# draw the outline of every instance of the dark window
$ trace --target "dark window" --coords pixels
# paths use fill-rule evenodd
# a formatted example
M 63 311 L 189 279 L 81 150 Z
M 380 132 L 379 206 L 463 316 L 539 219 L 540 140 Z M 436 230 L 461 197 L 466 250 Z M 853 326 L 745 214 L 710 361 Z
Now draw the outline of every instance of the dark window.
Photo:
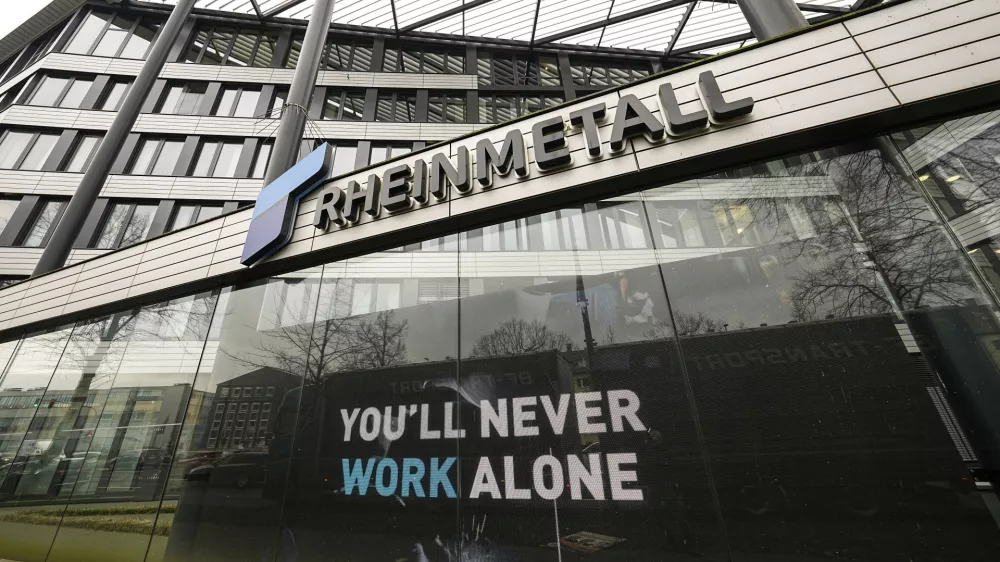
M 563 103 L 563 96 L 538 95 L 492 95 L 481 92 L 479 100 L 479 123 L 501 123 L 517 117 Z
M 71 153 L 61 168 L 61 171 L 70 172 L 82 172 L 86 171 L 103 136 L 99 134 L 84 134 L 78 136 L 74 143 Z
M 100 12 L 91 12 L 87 16 L 65 48 L 65 52 L 98 56 L 140 59 L 144 58 L 161 24 L 158 20 L 147 17 L 140 18 Z
M 202 141 L 190 175 L 201 177 L 234 177 L 243 145 L 242 141 Z
M 194 63 L 251 67 L 271 67 L 278 38 L 278 33 L 245 28 L 243 29 L 201 27 L 195 34 L 185 56 L 185 61 Z
M 378 93 L 376 113 L 376 121 L 381 122 L 414 122 L 415 118 L 416 104 L 416 93 L 390 92 Z
M 192 115 L 196 113 L 206 93 L 207 87 L 206 83 L 195 82 L 193 83 L 177 83 L 169 85 L 164 93 L 157 112 L 165 114 Z
M 385 56 L 383 67 L 384 72 L 424 73 L 443 74 L 464 74 L 465 57 L 464 50 L 445 50 L 414 45 L 401 46 L 394 46 L 385 48 Z
M 429 96 L 428 107 L 428 121 L 432 123 L 466 123 L 466 93 L 456 93 L 431 92 Z
M 131 81 L 121 79 L 112 81 L 109 83 L 102 95 L 98 107 L 99 110 L 110 111 L 116 111 L 120 106 L 131 85 Z
M 256 107 L 260 97 L 261 92 L 260 88 L 237 86 L 223 88 L 213 110 L 212 114 L 218 116 L 250 117 L 254 117 L 256 113 Z
M 115 202 L 110 205 L 105 214 L 99 235 L 93 245 L 94 248 L 105 249 L 117 248 L 130 245 L 145 239 L 149 232 L 157 208 L 157 204 L 125 202 Z
M 336 90 L 332 89 L 327 92 L 322 115 L 322 119 L 329 120 L 361 121 L 364 113 L 364 108 L 365 92 L 362 90 Z
M 222 212 L 223 205 L 219 204 L 195 202 L 196 203 L 184 203 L 176 205 L 166 231 L 169 232 L 219 216 Z
M 52 227 L 60 218 L 65 205 L 65 201 L 59 200 L 47 200 L 41 202 L 36 209 L 29 226 L 24 232 L 20 240 L 18 245 L 26 247 L 39 247 L 44 246 L 48 239 Z
M 0 169 L 40 170 L 47 159 L 59 138 L 59 134 L 14 130 L 10 130 L 0 135 Z
M 477 58 L 477 70 L 479 85 L 516 86 L 526 85 L 537 86 L 560 86 L 561 82 L 557 58 L 553 56 L 533 56 L 521 53 L 480 52 Z
M 141 141 L 138 149 L 133 157 L 128 173 L 133 174 L 158 175 L 173 175 L 177 163 L 184 143 L 180 140 L 157 138 L 146 138 Z
M 647 61 L 581 61 L 571 60 L 571 73 L 574 84 L 584 87 L 601 88 L 624 85 L 651 75 L 651 63 Z
M 320 67 L 326 70 L 337 71 L 353 71 L 362 72 L 370 70 L 372 55 L 372 44 L 368 42 L 354 42 L 344 39 L 332 39 L 327 42 L 323 56 L 324 66 Z
M 289 89 L 288 87 L 280 87 L 275 88 L 268 115 L 268 117 L 277 118 L 281 115 L 285 104 L 288 97 Z

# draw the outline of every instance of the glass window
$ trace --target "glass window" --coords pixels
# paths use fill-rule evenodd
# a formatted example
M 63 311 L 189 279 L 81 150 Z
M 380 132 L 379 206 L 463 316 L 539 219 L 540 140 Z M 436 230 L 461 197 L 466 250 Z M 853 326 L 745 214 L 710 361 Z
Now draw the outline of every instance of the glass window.
M 444 93 L 436 93 L 432 92 L 429 97 L 428 106 L 428 121 L 432 123 L 466 123 L 466 98 L 464 93 L 456 93 L 452 94 Z
M 23 160 L 19 166 L 19 169 L 26 170 L 40 170 L 51 153 L 59 137 L 57 134 L 39 134 L 27 152 Z
M 82 103 L 93 85 L 93 80 L 77 78 L 73 80 L 59 104 L 59 107 L 68 108 L 78 108 L 82 107 Z
M 265 142 L 260 144 L 255 157 L 251 177 L 256 178 L 264 178 L 267 166 L 273 146 L 273 143 L 269 142 Z
M 256 113 L 256 107 L 260 94 L 260 90 L 243 89 L 236 104 L 233 116 L 240 117 L 254 117 Z
M 161 113 L 169 114 L 192 115 L 196 113 L 202 101 L 207 90 L 207 84 L 203 83 L 186 83 L 184 84 L 174 84 L 168 87 L 164 95 L 159 111 Z
M 63 171 L 70 172 L 85 172 L 103 136 L 99 135 L 80 135 L 76 141 L 70 156 L 65 165 Z
M 46 75 L 42 77 L 41 81 L 29 101 L 29 105 L 53 107 L 58 103 L 71 79 L 51 76 Z
M 415 94 L 404 93 L 400 92 L 386 92 L 378 94 L 376 112 L 376 121 L 383 122 L 413 122 L 415 118 L 416 104 L 416 98 Z
M 40 207 L 25 235 L 20 245 L 27 247 L 38 247 L 43 246 L 47 238 L 51 228 L 60 217 L 64 201 L 43 201 Z
M 7 131 L 0 140 L 0 168 L 7 169 L 12 169 L 16 168 L 22 156 L 33 140 L 34 134 L 29 132 L 17 131 Z
M 281 114 L 288 95 L 288 88 L 278 87 L 275 91 L 270 110 L 269 117 L 276 118 L 280 117 Z
M 2 197 L 0 200 L 0 233 L 5 228 L 18 205 L 20 200 L 18 198 Z
M 239 88 L 224 88 L 221 93 L 220 97 L 213 112 L 213 115 L 230 116 L 237 100 L 239 95 Z
M 197 176 L 224 177 L 234 177 L 243 144 L 239 142 L 206 141 L 202 145 L 196 158 L 192 175 Z
M 321 119 L 330 120 L 337 120 L 358 121 L 362 120 L 364 112 L 364 105 L 365 95 L 364 91 L 354 90 L 332 90 L 328 90 Z
M 235 35 L 235 40 L 226 62 L 227 65 L 234 66 L 241 66 L 245 67 L 250 66 L 252 60 L 252 56 L 256 48 L 257 42 L 259 38 L 259 33 L 255 31 L 242 30 Z
M 172 175 L 177 164 L 184 142 L 179 140 L 145 139 L 140 143 L 140 147 L 133 161 L 129 173 L 134 174 L 165 175 Z
M 147 18 L 143 18 L 138 26 L 137 25 L 119 55 L 121 58 L 138 59 L 143 59 L 148 51 L 159 28 L 159 24 L 148 20 Z
M 272 66 L 274 53 L 278 40 L 278 34 L 269 32 L 263 32 L 253 61 L 253 66 L 267 68 Z
M 110 25 L 103 35 L 91 54 L 95 56 L 100 56 L 113 57 L 117 55 L 130 30 L 134 24 L 134 21 L 120 16 L 115 16 Z
M 108 87 L 98 108 L 98 109 L 108 111 L 116 111 L 120 106 L 130 87 L 131 82 L 125 81 L 113 81 Z
M 77 30 L 73 38 L 65 48 L 65 52 L 79 54 L 88 54 L 96 41 L 103 31 L 106 25 L 109 16 L 91 12 L 86 18 Z

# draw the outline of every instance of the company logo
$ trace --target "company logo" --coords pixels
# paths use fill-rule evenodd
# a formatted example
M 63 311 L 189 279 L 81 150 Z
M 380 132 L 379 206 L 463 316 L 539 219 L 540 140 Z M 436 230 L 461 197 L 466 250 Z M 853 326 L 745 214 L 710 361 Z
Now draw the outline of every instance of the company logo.
M 529 178 L 530 170 L 524 135 L 520 129 L 511 129 L 497 148 L 494 139 L 483 138 L 472 148 L 460 145 L 454 147 L 454 154 L 446 151 L 413 161 L 413 166 L 402 164 L 388 168 L 381 174 L 370 174 L 364 187 L 358 181 L 351 179 L 341 186 L 329 185 L 319 194 L 313 224 L 317 229 L 329 230 L 333 224 L 343 229 L 365 220 L 374 220 L 448 198 L 450 187 L 455 197 L 470 195 L 476 187 L 485 191 L 493 186 L 495 176 L 508 176 L 513 172 L 518 179 Z M 707 70 L 699 76 L 697 87 L 703 109 L 682 108 L 670 83 L 661 83 L 655 96 L 661 116 L 656 115 L 634 94 L 622 95 L 618 101 L 608 141 L 608 150 L 613 154 L 620 154 L 626 149 L 629 139 L 642 136 L 655 145 L 666 141 L 668 137 L 686 137 L 749 115 L 755 102 L 749 97 L 731 101 L 725 99 L 713 73 Z M 554 115 L 533 124 L 530 131 L 535 168 L 542 173 L 574 165 L 567 139 L 567 129 L 564 115 Z M 603 150 L 601 125 L 608 121 L 608 109 L 603 101 L 568 113 L 570 128 L 582 131 L 588 158 L 601 158 Z
M 290 168 L 278 178 L 261 190 L 256 201 L 241 259 L 241 264 L 249 266 L 257 263 L 287 244 L 292 233 L 299 200 L 318 186 L 325 178 L 329 170 L 331 150 L 329 144 L 324 144 Z

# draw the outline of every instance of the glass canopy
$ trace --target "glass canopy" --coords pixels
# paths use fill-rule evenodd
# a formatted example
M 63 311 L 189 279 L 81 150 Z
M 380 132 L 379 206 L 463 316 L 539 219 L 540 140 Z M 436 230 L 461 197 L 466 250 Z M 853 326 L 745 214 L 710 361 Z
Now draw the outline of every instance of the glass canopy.
M 531 46 L 564 45 L 649 51 L 663 56 L 710 55 L 740 47 L 754 41 L 748 24 L 734 0 L 372 0 L 337 0 L 332 19 L 334 27 L 365 28 L 405 36 L 451 36 L 523 42 Z M 198 0 L 195 8 L 254 15 L 262 20 L 273 18 L 309 19 L 313 0 Z M 883 0 L 812 0 L 798 4 L 806 17 L 814 23 L 878 4 Z M 171 5 L 177 0 L 157 0 Z

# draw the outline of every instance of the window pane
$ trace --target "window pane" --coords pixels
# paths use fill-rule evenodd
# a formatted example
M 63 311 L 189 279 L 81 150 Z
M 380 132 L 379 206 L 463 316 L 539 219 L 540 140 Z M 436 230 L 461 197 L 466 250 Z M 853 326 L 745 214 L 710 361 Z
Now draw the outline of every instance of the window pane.
M 114 203 L 108 212 L 99 237 L 94 246 L 99 249 L 109 249 L 115 247 L 115 243 L 125 226 L 131 206 L 129 203 Z
M 201 222 L 207 220 L 220 216 L 222 212 L 222 205 L 203 205 L 200 210 L 197 217 L 197 222 Z
M 185 55 L 185 62 L 197 62 L 199 57 L 200 57 L 205 45 L 208 41 L 210 31 L 204 30 L 199 30 L 192 41 L 191 45 Z
M 85 97 L 93 84 L 93 80 L 88 80 L 76 79 L 70 87 L 62 101 L 59 103 L 59 107 L 68 108 L 80 108 Z
M 399 53 L 398 49 L 392 48 L 386 48 L 384 55 L 383 71 L 388 72 L 398 72 L 399 57 Z
M 345 44 L 327 43 L 327 53 L 326 68 L 330 70 L 339 71 L 344 71 L 349 70 L 351 48 L 351 44 Z
M 111 25 L 103 36 L 92 54 L 95 56 L 116 56 L 134 21 L 120 17 L 115 17 Z
M 184 85 L 174 85 L 167 88 L 167 90 L 164 95 L 159 112 L 165 114 L 178 114 L 178 106 L 184 91 Z
M 19 199 L 4 198 L 0 198 L 0 231 L 4 230 L 19 202 Z
M 55 222 L 64 203 L 61 201 L 46 201 L 43 206 L 28 232 L 21 246 L 30 247 L 37 247 L 41 246 L 45 236 L 48 232 Z
M 464 73 L 465 59 L 463 54 L 454 53 L 450 53 L 447 55 L 446 72 L 452 74 L 460 74 Z
M 65 49 L 65 52 L 77 54 L 87 54 L 106 24 L 106 19 L 110 16 L 91 13 L 81 25 L 74 37 Z
M 397 97 L 397 103 L 395 115 L 395 120 L 401 122 L 414 122 L 415 118 L 415 108 L 416 104 L 415 99 L 415 95 L 399 94 Z
M 176 114 L 191 115 L 195 114 L 201 103 L 207 90 L 207 84 L 201 83 L 188 84 L 177 105 Z
M 102 137 L 95 135 L 87 135 L 79 138 L 77 142 L 71 157 L 67 163 L 64 171 L 69 172 L 84 172 L 89 164 L 92 157 Z
M 213 33 L 211 39 L 208 44 L 205 54 L 201 62 L 204 64 L 222 64 L 224 58 L 228 49 L 233 36 L 232 30 L 216 29 Z
M 152 225 L 152 221 L 157 207 L 156 205 L 136 205 L 133 213 L 126 227 L 118 247 L 124 247 L 140 241 L 146 238 Z
M 466 112 L 465 97 L 462 95 L 452 95 L 447 97 L 448 105 L 447 103 L 445 121 L 451 123 L 464 123 L 466 120 Z
M 137 59 L 143 59 L 150 46 L 159 26 L 158 24 L 149 22 L 144 19 L 136 29 L 127 42 L 125 47 L 119 56 L 122 58 Z
M 41 134 L 29 150 L 27 155 L 19 167 L 19 169 L 26 170 L 40 170 L 57 142 L 59 135 L 51 134 Z
M 367 46 L 355 46 L 354 51 L 353 58 L 350 70 L 364 72 L 369 70 L 371 65 L 372 52 L 372 48 Z
M 401 51 L 402 57 L 402 72 L 411 73 L 415 73 L 420 72 L 420 55 L 419 51 L 408 49 L 404 49 Z
M 184 143 L 181 141 L 165 141 L 163 145 L 151 172 L 152 175 L 173 175 L 178 159 Z
M 109 111 L 117 110 L 129 89 L 131 83 L 127 82 L 115 82 L 110 87 L 99 109 Z
M 212 176 L 215 177 L 231 177 L 235 176 L 238 162 L 242 149 L 242 143 L 234 142 L 222 143 L 218 158 Z
M 361 92 L 347 92 L 341 119 L 349 121 L 358 121 L 362 120 L 364 112 L 365 93 Z
M 210 175 L 212 168 L 212 164 L 215 158 L 219 143 L 215 142 L 204 142 L 198 155 L 192 175 L 199 177 L 205 177 Z
M 262 36 L 253 63 L 253 67 L 258 67 L 267 68 L 272 66 L 274 52 L 278 39 L 278 34 L 265 32 Z
M 213 115 L 222 116 L 230 116 L 238 95 L 238 89 L 234 88 L 227 88 L 223 90 L 219 100 L 213 113 Z
M 56 105 L 59 98 L 69 82 L 69 79 L 49 76 L 44 76 L 29 103 L 30 105 L 51 107 Z
M 429 98 L 428 105 L 428 122 L 433 123 L 440 123 L 445 122 L 444 96 L 434 96 Z
M 346 146 L 337 146 L 334 161 L 331 170 L 331 177 L 347 173 L 355 169 L 355 163 L 357 156 L 357 146 L 348 145 Z
M 379 94 L 377 101 L 376 114 L 376 122 L 389 122 L 393 121 L 393 100 L 391 94 Z
M 273 145 L 270 143 L 260 145 L 255 161 L 253 171 L 251 177 L 256 178 L 264 178 L 265 172 Z
M 336 120 L 340 117 L 342 108 L 341 105 L 344 92 L 336 90 L 333 90 L 328 93 L 325 101 L 321 118 L 325 120 Z
M 445 73 L 445 66 L 444 59 L 445 55 L 441 53 L 428 52 L 424 54 L 424 63 L 423 72 L 428 73 Z
M 0 168 L 7 169 L 12 169 L 16 164 L 18 160 L 24 152 L 31 140 L 33 135 L 30 133 L 15 131 L 9 131 L 0 144 Z
M 148 173 L 150 165 L 151 164 L 159 146 L 159 140 L 155 139 L 144 139 L 138 153 L 135 158 L 130 169 L 130 173 L 135 174 L 144 174 Z
M 233 115 L 236 117 L 253 117 L 256 113 L 256 106 L 260 96 L 260 90 L 248 90 L 244 89 L 240 96 Z
M 226 64 L 234 66 L 249 66 L 251 61 L 250 57 L 259 35 L 255 32 L 241 32 L 236 35 L 236 39 L 234 43 Z
M 168 231 L 176 230 L 187 226 L 195 222 L 197 209 L 197 205 L 179 205 L 174 212 L 174 217 L 172 221 L 171 226 Z
M 370 152 L 369 160 L 369 164 L 374 164 L 386 160 L 388 156 L 389 150 L 389 146 L 372 146 Z
M 275 90 L 274 98 L 272 102 L 269 117 L 276 118 L 280 116 L 284 105 L 288 95 L 288 88 L 279 88 Z
M 291 48 L 285 64 L 285 68 L 295 68 L 302 48 L 302 36 L 300 35 L 293 39 Z

